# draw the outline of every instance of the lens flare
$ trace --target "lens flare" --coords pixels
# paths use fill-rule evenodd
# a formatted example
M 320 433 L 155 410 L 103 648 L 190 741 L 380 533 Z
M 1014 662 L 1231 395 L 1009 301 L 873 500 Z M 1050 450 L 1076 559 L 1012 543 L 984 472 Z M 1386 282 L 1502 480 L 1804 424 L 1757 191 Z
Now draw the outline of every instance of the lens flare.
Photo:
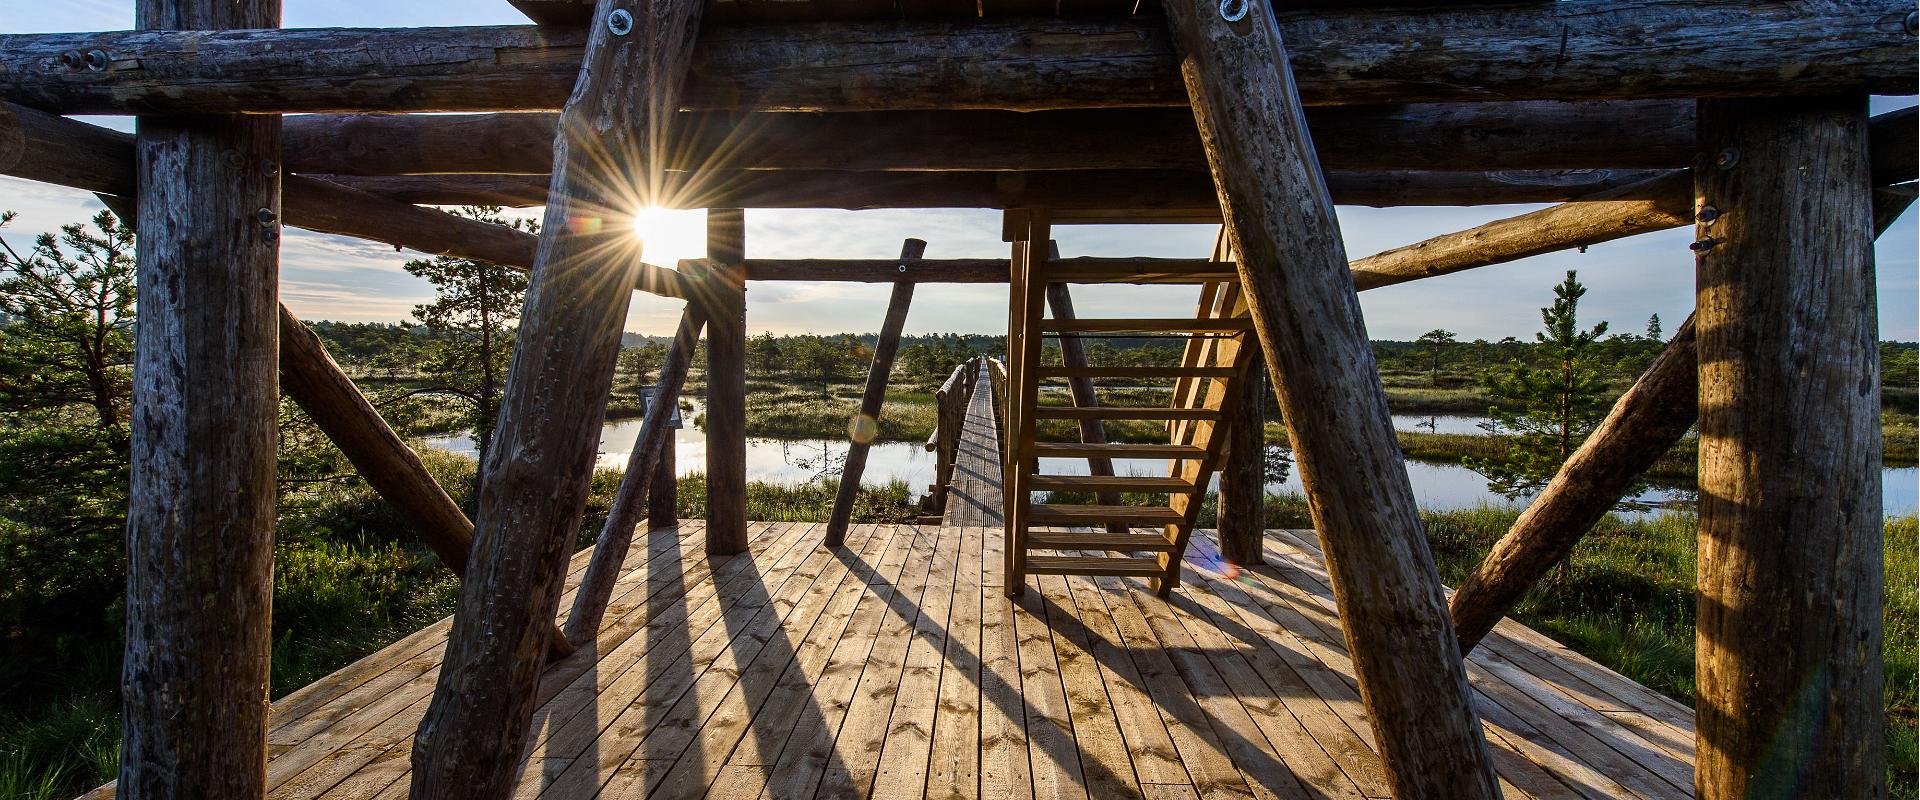
M 850 418 L 848 425 L 848 434 L 851 441 L 860 444 L 869 444 L 877 437 L 878 427 L 876 419 L 863 413 L 857 413 Z

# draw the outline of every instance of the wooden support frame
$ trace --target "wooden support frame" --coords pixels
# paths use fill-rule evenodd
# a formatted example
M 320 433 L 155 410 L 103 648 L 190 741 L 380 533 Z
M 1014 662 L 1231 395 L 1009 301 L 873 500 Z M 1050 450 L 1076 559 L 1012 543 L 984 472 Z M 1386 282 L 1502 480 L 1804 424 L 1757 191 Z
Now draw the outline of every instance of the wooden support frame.
M 651 481 L 646 492 L 646 518 L 649 529 L 675 527 L 678 523 L 678 476 L 676 435 L 670 431 L 659 446 L 659 451 L 655 458 Z
M 886 389 L 892 370 L 902 330 L 914 291 L 913 282 L 896 282 L 893 287 L 886 313 L 877 339 L 857 415 L 849 423 L 849 448 L 823 539 L 824 546 L 835 548 L 843 546 L 873 435 L 877 435 Z M 901 260 L 917 259 L 924 255 L 927 242 L 909 238 L 902 245 Z M 859 433 L 863 426 L 872 426 L 871 435 L 863 438 Z
M 545 635 L 555 615 L 571 543 L 583 511 L 632 280 L 613 255 L 630 246 L 624 226 L 593 223 L 631 213 L 645 198 L 620 197 L 612 187 L 655 187 L 667 124 L 691 55 L 703 3 L 693 0 L 600 0 L 556 146 L 556 170 L 496 435 L 485 469 L 474 551 L 433 697 L 414 740 L 411 794 L 415 800 L 477 797 L 502 799 L 511 793 L 532 712 Z
M 1049 212 L 1038 208 L 1006 213 L 1003 228 L 1013 234 L 1009 281 L 1009 319 L 1006 408 L 1002 416 L 1007 466 L 1003 477 L 1004 521 L 1006 528 L 1004 592 L 1012 598 L 1024 594 L 1026 560 L 1025 532 L 1032 503 L 1027 470 L 1021 466 L 1034 460 L 1035 420 L 1034 409 L 1037 399 L 1038 364 L 1042 351 L 1042 325 L 1045 283 L 1036 276 L 1036 243 L 1051 242 Z M 1004 430 L 1005 423 L 1014 422 L 1014 430 Z
M 857 112 L 830 114 L 686 112 L 679 124 L 690 139 L 682 156 L 687 169 L 716 164 L 739 170 L 937 171 L 1016 171 L 1148 169 L 1204 171 L 1204 154 L 1186 108 L 1169 108 L 1015 112 L 993 111 Z M 1323 170 L 1421 170 L 1444 171 L 1683 168 L 1692 164 L 1694 104 L 1689 99 L 1576 102 L 1472 102 L 1308 109 L 1308 120 Z M 555 115 L 548 113 L 495 114 L 318 114 L 291 116 L 285 120 L 285 166 L 295 172 L 338 175 L 390 175 L 480 173 L 541 175 L 550 172 Z
M 1265 523 L 1265 464 L 1264 409 L 1267 383 L 1264 365 L 1256 358 L 1241 378 L 1235 379 L 1231 388 L 1240 393 L 1230 405 L 1232 417 L 1223 424 L 1228 441 L 1220 473 L 1217 526 L 1222 549 L 1221 556 L 1229 563 L 1244 566 L 1264 563 L 1263 547 Z
M 1440 582 L 1404 470 L 1340 239 L 1332 202 L 1314 158 L 1287 52 L 1270 6 L 1250 1 L 1237 21 L 1221 17 L 1231 7 L 1197 2 L 1167 3 L 1169 27 L 1215 181 L 1226 229 L 1308 494 L 1362 693 L 1394 794 L 1401 798 L 1496 798 L 1500 794 L 1448 618 Z
M 650 499 L 659 487 L 661 474 L 673 480 L 672 462 L 661 455 L 663 450 L 671 452 L 674 437 L 670 423 L 705 320 L 703 309 L 692 303 L 684 310 L 629 457 L 628 464 L 596 542 L 593 555 L 578 588 L 565 631 L 567 641 L 581 647 L 596 638 L 621 567 L 625 564 L 633 533 L 642 514 L 654 511 Z
M 693 300 L 706 305 L 703 311 L 708 321 L 706 393 L 707 472 L 706 476 L 707 508 L 706 551 L 710 556 L 743 552 L 747 546 L 746 491 L 746 316 L 744 276 L 740 263 L 744 258 L 745 212 L 740 209 L 710 209 L 707 214 L 709 277 Z
M 1062 283 L 1049 283 L 1046 288 L 1046 300 L 1053 319 L 1075 320 L 1069 285 Z M 1089 364 L 1083 341 L 1078 333 L 1068 332 L 1057 336 L 1064 367 L 1085 369 Z M 1066 378 L 1074 407 L 1095 407 L 1100 404 L 1091 377 L 1077 375 Z M 1077 419 L 1081 442 L 1091 444 L 1103 444 L 1107 442 L 1104 419 L 1089 415 Z M 1110 457 L 1090 455 L 1087 459 L 1090 476 L 1113 476 L 1115 471 Z M 1105 491 L 1098 493 L 1097 500 L 1101 505 L 1119 505 L 1121 500 L 1118 492 Z M 1050 261 L 1059 262 L 1057 243 L 1049 242 Z M 1122 523 L 1109 523 L 1109 532 L 1123 532 L 1128 529 Z
M 131 486 L 127 519 L 126 630 L 118 787 L 130 797 L 259 797 L 265 793 L 278 399 L 276 307 L 281 204 L 280 123 L 277 117 L 201 115 L 189 117 L 141 117 L 136 138 L 139 323 L 131 405 Z M 277 0 L 142 0 L 134 5 L 141 29 L 261 28 L 280 24 Z
M 1900 22 L 1911 9 L 1898 0 L 1865 0 L 1830 6 L 1734 0 L 1704 6 L 1684 0 L 1622 0 L 1604 3 L 1537 3 L 1456 8 L 1288 8 L 1275 19 L 1299 45 L 1293 63 L 1308 105 L 1344 105 L 1463 101 L 1765 96 L 1790 90 L 1914 94 L 1913 37 Z M 0 37 L 0 97 L 60 113 L 400 111 L 555 111 L 568 95 L 587 29 L 527 26 L 163 33 L 20 34 Z M 704 34 L 683 106 L 718 111 L 1038 110 L 1184 106 L 1176 57 L 1159 18 L 1145 14 L 931 20 L 839 21 L 773 25 L 712 25 Z M 107 71 L 69 70 L 58 61 L 61 53 L 96 49 L 115 58 Z
M 1838 797 L 1882 797 L 1886 792 L 1882 658 L 1883 538 L 1877 327 L 1864 96 L 1701 102 L 1697 240 L 1700 472 L 1697 646 L 1698 763 L 1694 789 L 1703 800 L 1815 791 Z

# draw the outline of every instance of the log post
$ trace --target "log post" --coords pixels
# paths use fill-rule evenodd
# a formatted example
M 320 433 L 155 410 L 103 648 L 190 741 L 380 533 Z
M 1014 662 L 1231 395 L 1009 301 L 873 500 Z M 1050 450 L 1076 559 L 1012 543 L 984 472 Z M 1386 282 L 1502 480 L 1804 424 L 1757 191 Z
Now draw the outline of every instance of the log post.
M 140 117 L 136 142 L 139 313 L 131 410 L 131 485 L 126 534 L 128 564 L 119 788 L 136 798 L 257 798 L 265 793 L 278 400 L 276 311 L 280 201 L 280 119 L 273 116 Z M 280 24 L 279 0 L 141 0 L 135 4 L 137 26 L 149 30 L 267 28 Z
M 1397 798 L 1497 798 L 1499 791 L 1448 617 L 1442 589 L 1401 459 L 1327 188 L 1321 176 L 1271 5 L 1251 0 L 1221 4 L 1181 0 L 1164 4 L 1172 39 L 1216 186 L 1231 245 L 1324 548 L 1349 650 L 1391 786 Z
M 676 435 L 671 430 L 661 443 L 646 496 L 646 516 L 649 529 L 672 527 L 678 524 L 678 488 Z
M 664 123 L 675 108 L 704 5 L 697 0 L 600 0 L 596 7 L 577 81 L 557 128 L 555 168 L 497 432 L 486 463 L 475 544 L 433 698 L 420 724 L 413 748 L 411 794 L 415 800 L 496 799 L 511 795 L 532 713 L 545 642 L 556 611 L 573 540 L 584 509 L 622 328 L 633 286 L 631 230 L 621 224 L 645 198 L 615 196 L 613 187 L 655 187 L 667 147 Z
M 1084 342 L 1077 332 L 1063 332 L 1057 335 L 1063 366 L 1070 368 L 1086 368 L 1088 363 Z M 1049 283 L 1046 288 L 1046 299 L 1054 319 L 1063 321 L 1075 319 L 1069 286 L 1063 283 Z M 1091 378 L 1085 375 L 1073 375 L 1066 378 L 1074 406 L 1085 407 L 1099 406 L 1099 400 Z M 1078 422 L 1082 443 L 1101 444 L 1107 443 L 1104 420 L 1096 417 L 1082 417 Z M 1090 476 L 1111 476 L 1115 473 L 1111 457 L 1090 455 L 1087 459 Z M 1097 502 L 1102 505 L 1116 506 L 1121 504 L 1120 493 L 1112 491 L 1098 492 Z M 1109 532 L 1125 532 L 1129 527 L 1123 523 L 1108 523 Z M 1057 243 L 1049 242 L 1049 258 L 1059 260 Z
M 744 212 L 739 209 L 710 209 L 707 218 L 709 282 L 697 295 L 708 321 L 708 360 L 706 373 L 707 503 L 706 553 L 713 556 L 743 552 L 747 548 L 746 491 L 746 343 L 744 269 Z
M 913 282 L 894 282 L 886 314 L 878 336 L 858 412 L 849 422 L 849 448 L 823 540 L 824 545 L 831 548 L 842 546 L 859 488 L 872 439 L 878 435 L 878 424 L 901 333 L 914 291 Z M 903 261 L 919 259 L 925 254 L 926 241 L 910 238 L 904 241 L 900 257 Z
M 566 626 L 566 639 L 578 648 L 594 640 L 630 546 L 633 531 L 647 505 L 644 498 L 663 465 L 658 457 L 662 449 L 671 449 L 673 435 L 670 423 L 704 320 L 701 308 L 691 302 L 683 313 L 638 434 L 630 452 L 628 464 L 595 545 L 593 556 L 578 588 Z
M 1698 756 L 1696 794 L 1706 800 L 1813 793 L 1833 797 L 1886 797 L 1882 656 L 1883 546 L 1881 439 L 1874 262 L 1871 245 L 1865 96 L 1700 102 L 1699 113 L 1697 296 L 1700 432 L 1697 669 Z
M 1245 566 L 1263 563 L 1265 479 L 1264 462 L 1265 367 L 1256 360 L 1231 388 L 1241 394 L 1237 400 L 1226 405 L 1232 412 L 1232 418 L 1224 423 L 1227 447 L 1221 473 L 1217 505 L 1217 525 L 1222 547 L 1221 555 L 1229 563 Z

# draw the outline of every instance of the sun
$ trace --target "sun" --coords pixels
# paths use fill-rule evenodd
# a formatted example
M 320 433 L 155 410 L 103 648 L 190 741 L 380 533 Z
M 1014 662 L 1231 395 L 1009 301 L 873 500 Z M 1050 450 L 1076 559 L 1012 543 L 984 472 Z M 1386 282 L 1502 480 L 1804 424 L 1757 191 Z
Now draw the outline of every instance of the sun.
M 676 209 L 648 207 L 637 212 L 633 218 L 633 234 L 642 246 L 642 259 L 647 263 L 675 269 L 680 260 L 704 258 L 706 254 L 706 213 L 704 209 Z

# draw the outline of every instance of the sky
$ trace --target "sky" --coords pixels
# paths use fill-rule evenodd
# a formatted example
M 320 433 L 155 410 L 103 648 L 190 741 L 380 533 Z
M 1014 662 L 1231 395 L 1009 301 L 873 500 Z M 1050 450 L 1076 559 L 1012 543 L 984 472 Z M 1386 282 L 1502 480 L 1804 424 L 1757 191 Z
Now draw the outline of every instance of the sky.
M 1641 332 L 1650 314 L 1659 314 L 1669 334 L 1693 308 L 1691 229 L 1676 229 L 1426 280 L 1361 293 L 1368 334 L 1375 339 L 1411 339 L 1439 327 L 1466 339 L 1530 338 L 1564 271 L 1577 270 L 1588 291 L 1580 306 L 1583 324 L 1606 319 L 1614 332 Z M 895 258 L 905 237 L 925 239 L 928 258 L 1007 257 L 998 211 L 977 209 L 864 211 L 763 209 L 747 211 L 746 254 L 753 258 Z M 282 242 L 281 299 L 301 318 L 390 322 L 406 320 L 415 304 L 431 299 L 431 287 L 400 269 L 405 260 L 422 256 L 376 243 L 288 228 Z M 890 289 L 879 284 L 755 282 L 748 286 L 748 326 L 752 332 L 795 333 L 871 332 L 880 326 Z M 284 0 L 285 27 L 481 25 L 526 22 L 505 0 Z M 1337 210 L 1349 257 L 1356 258 L 1542 207 L 1541 205 L 1379 209 L 1343 206 Z M 1876 245 L 1881 339 L 1920 340 L 1920 226 L 1910 209 Z M 1205 257 L 1217 231 L 1213 225 L 1059 226 L 1054 232 L 1063 256 Z M 1006 286 L 927 284 L 918 288 L 906 324 L 907 333 L 1005 332 Z M 87 219 L 102 207 L 89 193 L 0 176 L 0 207 L 20 214 L 0 235 L 21 249 L 39 232 Z M 33 3 L 20 0 L 0 16 L 0 33 L 112 30 L 132 27 L 132 0 L 73 0 Z M 1195 299 L 1193 287 L 1075 286 L 1075 308 L 1082 317 L 1187 315 Z M 703 211 L 660 214 L 644 260 L 661 265 L 701 255 Z M 670 334 L 679 316 L 680 301 L 635 294 L 626 330 L 655 335 Z M 1875 98 L 1875 113 L 1913 104 L 1912 98 Z M 131 131 L 131 119 L 100 117 L 86 120 Z

